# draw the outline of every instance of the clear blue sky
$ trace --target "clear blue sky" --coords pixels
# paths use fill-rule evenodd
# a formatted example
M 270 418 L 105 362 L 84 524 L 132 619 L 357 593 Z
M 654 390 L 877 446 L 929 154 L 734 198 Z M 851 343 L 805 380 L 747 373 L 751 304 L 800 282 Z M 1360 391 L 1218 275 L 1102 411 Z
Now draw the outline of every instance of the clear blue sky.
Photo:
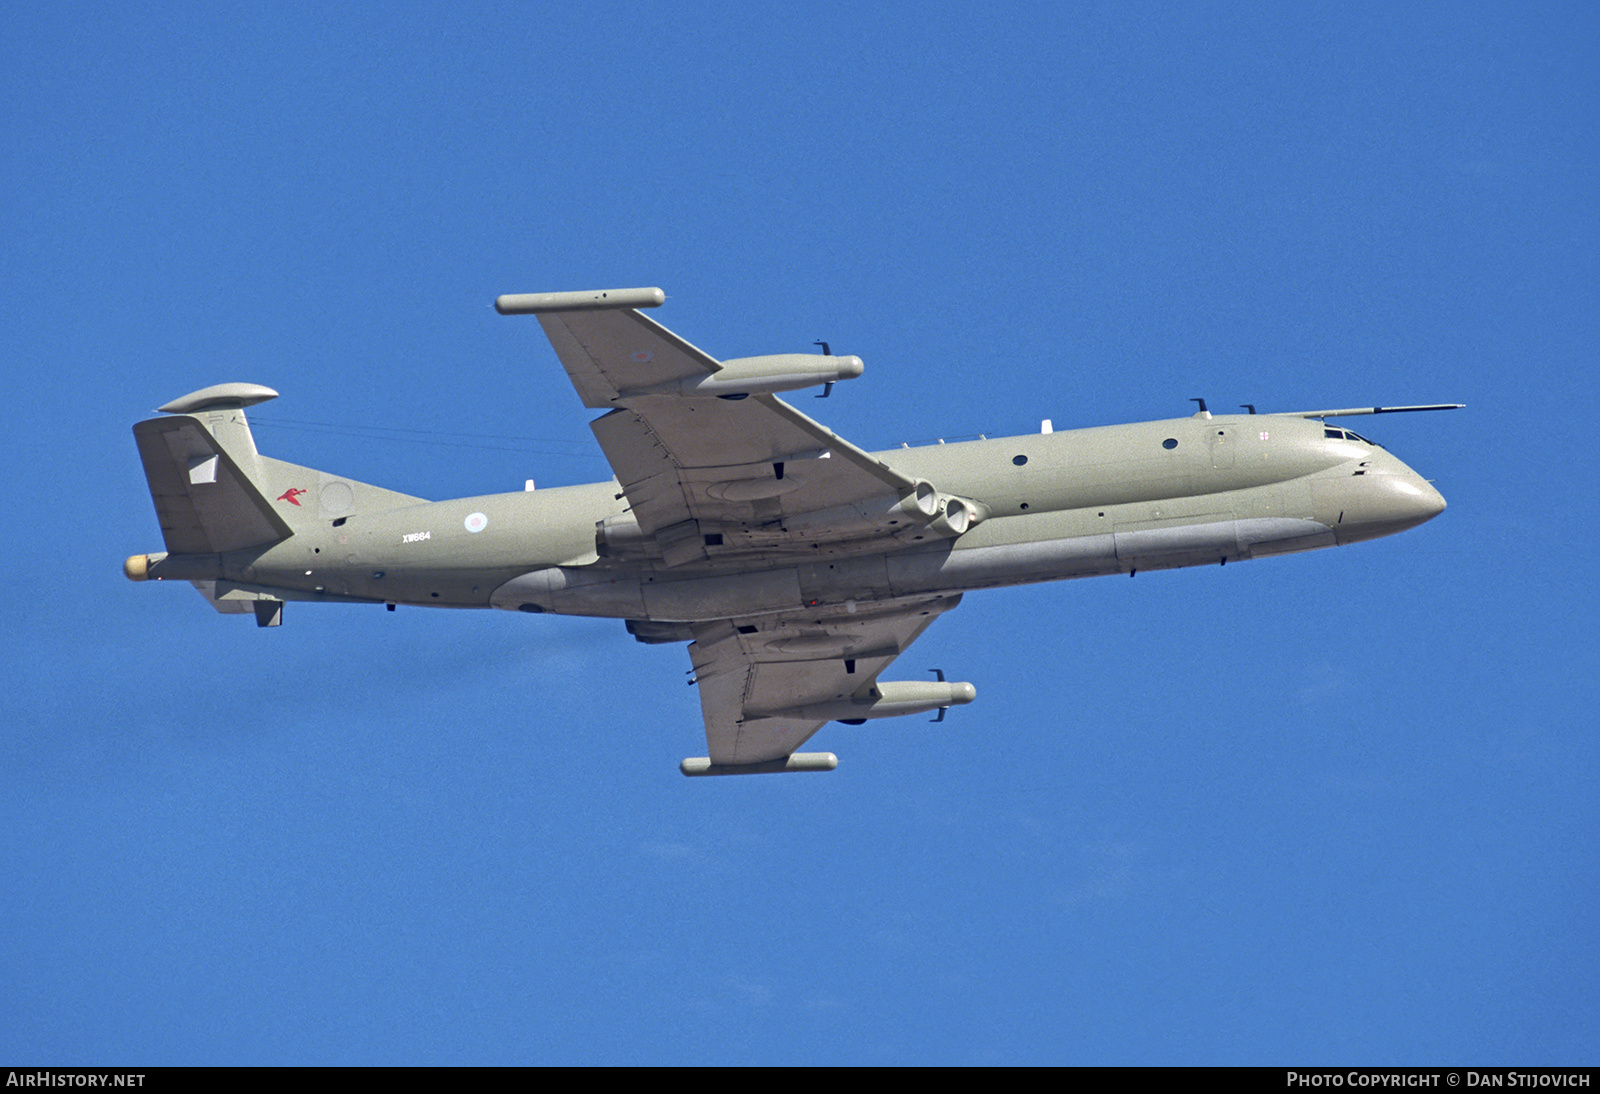
M 18 12 L 0 46 L 5 108 L 0 304 L 11 458 L 0 787 L 0 1063 L 1600 1063 L 1595 549 L 1600 15 L 1592 4 L 911 4 L 270 5 L 66 3 Z M 280 630 L 216 615 L 187 587 L 129 584 L 121 559 L 162 545 L 129 428 L 163 401 L 221 380 L 267 383 L 283 394 L 253 416 L 265 452 L 434 499 L 606 478 L 584 411 L 534 322 L 494 315 L 498 292 L 664 286 L 660 321 L 718 357 L 808 350 L 817 338 L 867 361 L 867 374 L 807 409 L 862 446 L 1183 416 L 1191 396 L 1273 410 L 1459 400 L 1469 410 L 1356 423 L 1437 484 L 1451 508 L 1427 526 L 1382 542 L 1245 565 L 972 594 L 900 663 L 975 682 L 981 698 L 947 718 L 827 727 L 814 743 L 842 756 L 832 775 L 686 781 L 674 765 L 704 745 L 683 649 L 640 646 L 613 621 L 290 604 Z

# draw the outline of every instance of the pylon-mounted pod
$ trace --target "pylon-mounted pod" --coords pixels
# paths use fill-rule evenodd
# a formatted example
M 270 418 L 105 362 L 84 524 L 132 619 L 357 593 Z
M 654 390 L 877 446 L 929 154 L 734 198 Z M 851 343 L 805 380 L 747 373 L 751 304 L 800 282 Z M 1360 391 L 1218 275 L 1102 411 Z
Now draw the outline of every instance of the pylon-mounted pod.
M 976 699 L 976 688 L 969 682 L 947 682 L 941 681 L 879 681 L 859 694 L 846 699 L 800 705 L 763 713 L 768 716 L 826 719 L 855 723 L 866 720 L 912 715 L 970 703 Z
M 755 394 L 768 394 L 822 385 L 859 377 L 865 369 L 860 357 L 810 354 L 781 354 L 728 360 L 720 363 L 720 369 L 710 374 L 688 377 L 654 385 L 630 388 L 618 392 L 619 401 L 655 395 L 740 399 Z

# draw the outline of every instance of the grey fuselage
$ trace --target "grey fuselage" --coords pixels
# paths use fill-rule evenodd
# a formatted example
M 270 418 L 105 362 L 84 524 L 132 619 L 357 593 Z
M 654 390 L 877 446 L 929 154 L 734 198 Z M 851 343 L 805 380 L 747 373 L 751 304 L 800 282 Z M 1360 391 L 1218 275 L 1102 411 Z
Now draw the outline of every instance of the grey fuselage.
M 296 488 L 306 510 L 292 536 L 273 545 L 221 555 L 152 557 L 149 577 L 224 581 L 281 598 L 504 609 L 619 618 L 663 625 L 662 638 L 673 638 L 672 623 L 745 617 L 821 604 L 840 605 L 1052 580 L 1228 562 L 1350 543 L 1403 531 L 1443 511 L 1445 501 L 1427 482 L 1384 449 L 1324 422 L 1286 415 L 1198 415 L 1180 419 L 897 449 L 874 454 L 890 467 L 981 504 L 986 518 L 953 540 L 928 532 L 925 541 L 841 540 L 775 552 L 734 550 L 692 563 L 668 566 L 648 550 L 597 552 L 597 524 L 625 516 L 628 506 L 616 481 L 388 507 L 396 496 L 261 456 L 258 464 L 267 497 Z

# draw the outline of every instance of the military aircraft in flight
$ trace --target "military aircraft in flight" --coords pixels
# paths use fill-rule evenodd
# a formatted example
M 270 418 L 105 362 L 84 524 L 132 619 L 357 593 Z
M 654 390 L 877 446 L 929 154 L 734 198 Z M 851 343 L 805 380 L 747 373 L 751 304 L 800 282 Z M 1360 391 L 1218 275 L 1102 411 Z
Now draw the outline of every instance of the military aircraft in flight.
M 884 681 L 880 675 L 932 622 L 971 589 L 1240 561 L 1351 543 L 1397 533 L 1437 516 L 1446 502 L 1429 483 L 1381 447 L 1325 419 L 1456 407 L 1460 404 L 1213 415 L 1202 402 L 1192 418 L 1063 431 L 866 453 L 776 396 L 860 376 L 861 359 L 824 352 L 716 360 L 639 312 L 665 303 L 657 288 L 500 296 L 501 315 L 536 315 L 585 406 L 606 411 L 590 425 L 615 473 L 615 481 L 432 502 L 264 456 L 257 451 L 244 410 L 278 394 L 260 384 L 224 383 L 177 398 L 133 427 L 167 550 L 126 560 L 128 578 L 188 580 L 220 611 L 253 614 L 259 626 L 279 625 L 287 600 L 516 610 L 618 618 L 643 643 L 687 642 L 702 706 L 709 755 L 682 761 L 685 776 L 832 770 L 833 753 L 795 751 L 825 724 L 938 711 L 974 700 L 973 684 L 943 680 Z

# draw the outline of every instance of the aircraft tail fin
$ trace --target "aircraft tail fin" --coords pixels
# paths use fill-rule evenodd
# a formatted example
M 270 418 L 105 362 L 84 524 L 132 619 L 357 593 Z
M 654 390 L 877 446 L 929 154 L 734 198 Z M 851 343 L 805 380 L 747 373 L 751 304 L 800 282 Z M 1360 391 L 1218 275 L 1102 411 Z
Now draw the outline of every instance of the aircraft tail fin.
M 134 431 L 167 549 L 170 555 L 212 555 L 270 545 L 292 536 L 297 529 L 354 515 L 419 504 L 421 499 L 259 455 L 244 408 L 277 397 L 275 390 L 256 384 L 229 383 L 199 390 L 158 408 L 165 416 L 136 423 Z
M 274 509 L 254 483 L 259 476 L 258 457 L 240 403 L 210 416 L 215 422 L 188 413 L 136 423 L 134 433 L 169 554 L 220 554 L 279 541 L 293 534 L 292 528 Z

